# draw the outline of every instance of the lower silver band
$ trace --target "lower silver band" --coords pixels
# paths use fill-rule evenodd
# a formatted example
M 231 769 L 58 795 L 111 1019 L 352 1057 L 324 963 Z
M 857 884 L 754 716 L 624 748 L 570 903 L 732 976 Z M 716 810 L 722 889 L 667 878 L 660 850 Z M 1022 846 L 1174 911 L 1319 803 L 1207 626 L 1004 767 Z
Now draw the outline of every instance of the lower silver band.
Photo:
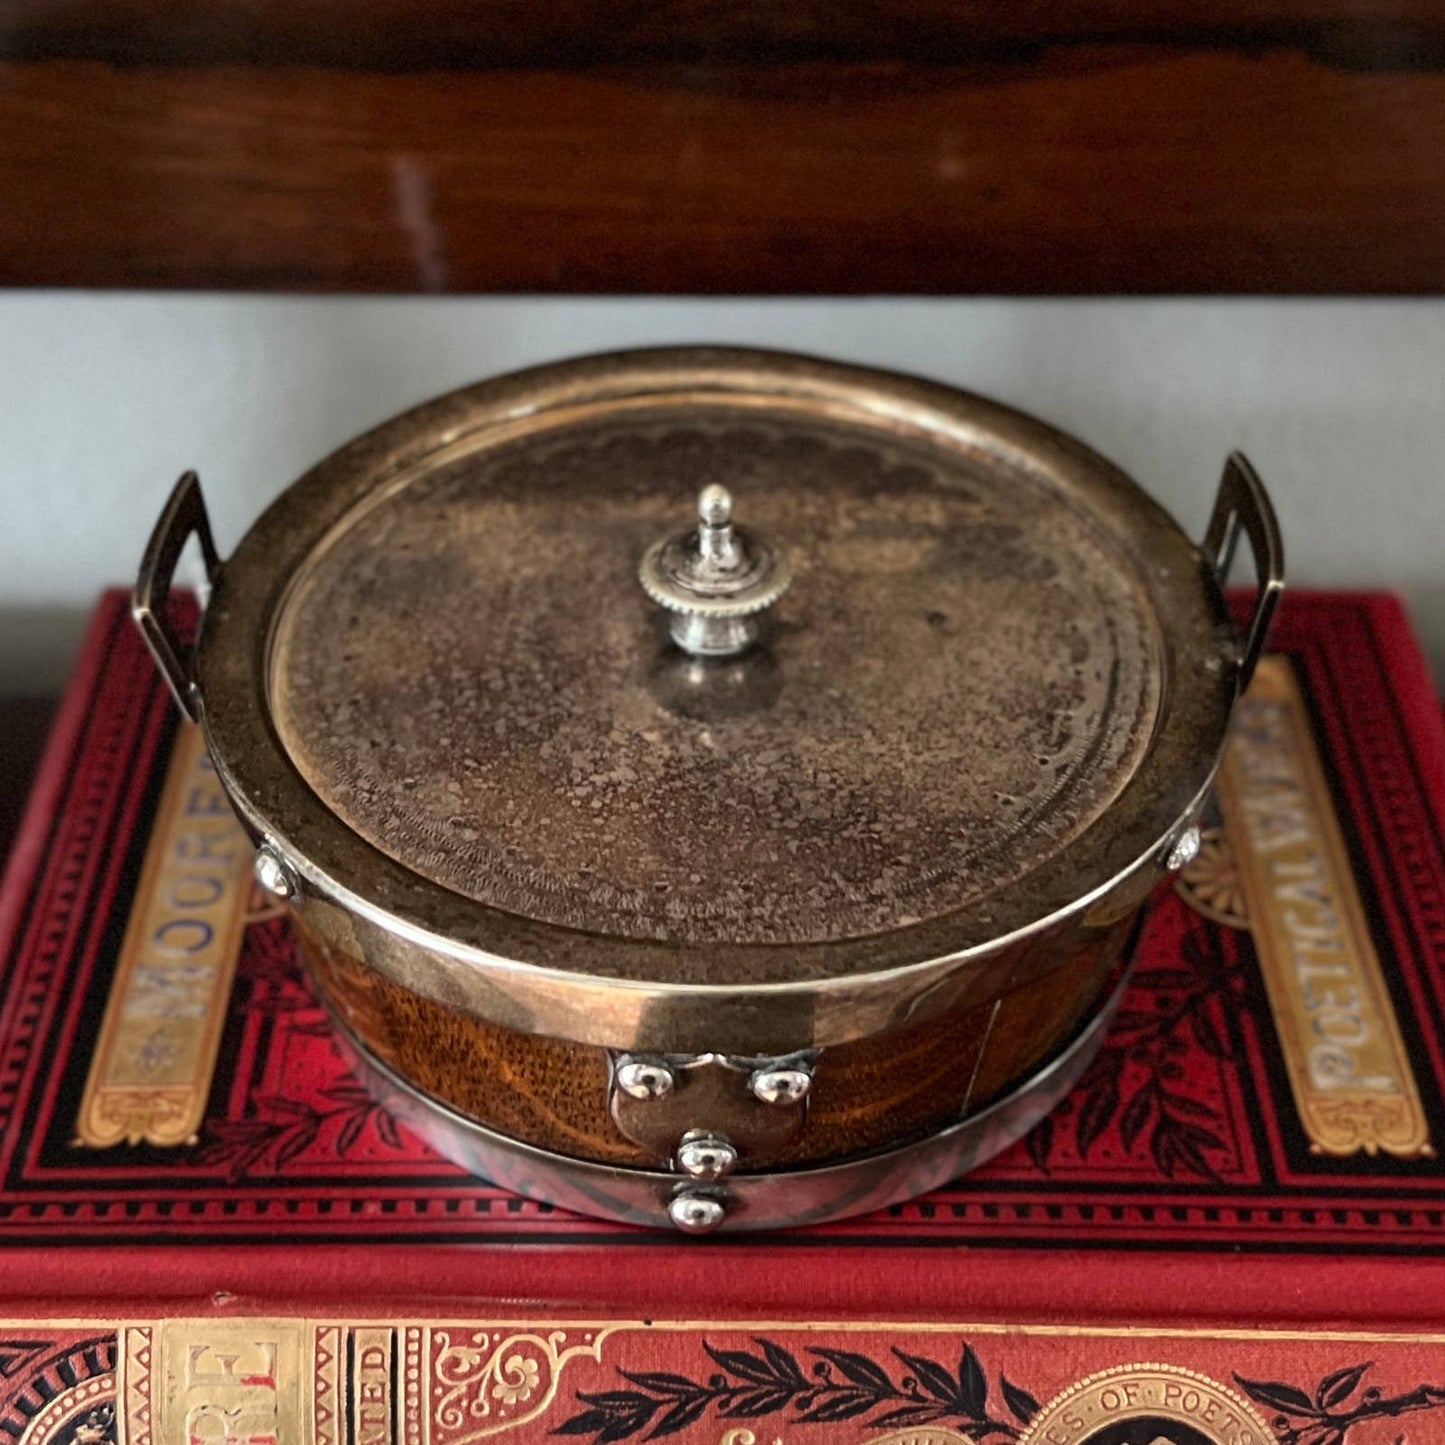
M 819 1224 L 875 1210 L 923 1194 L 975 1168 L 1028 1132 L 1073 1088 L 1094 1056 L 1116 1012 L 1127 981 L 1127 975 L 1076 1036 L 1022 1086 L 962 1122 L 898 1148 L 817 1167 L 732 1175 L 714 1185 L 700 1186 L 677 1173 L 618 1167 L 571 1158 L 525 1144 L 482 1126 L 416 1089 L 380 1061 L 333 1015 L 340 1043 L 351 1055 L 354 1069 L 377 1100 L 435 1150 L 473 1173 L 515 1193 L 574 1212 L 645 1227 L 713 1231 L 756 1231 Z

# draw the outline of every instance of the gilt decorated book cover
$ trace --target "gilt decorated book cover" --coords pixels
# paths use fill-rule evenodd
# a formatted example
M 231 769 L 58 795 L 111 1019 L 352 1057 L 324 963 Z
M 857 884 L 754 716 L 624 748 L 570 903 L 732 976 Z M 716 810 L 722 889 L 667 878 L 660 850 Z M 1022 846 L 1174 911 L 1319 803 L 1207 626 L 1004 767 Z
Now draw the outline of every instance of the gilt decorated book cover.
M 510 1195 L 438 1158 L 375 1104 L 347 1068 L 274 901 L 253 885 L 250 853 L 192 726 L 180 722 L 116 594 L 102 601 L 0 892 L 0 1429 L 18 1442 L 470 1445 L 485 1438 L 727 1443 L 1027 1441 L 1027 1445 L 1418 1445 L 1445 1440 L 1445 742 L 1439 702 L 1398 603 L 1386 595 L 1292 595 L 1239 714 L 1196 858 L 1154 903 L 1133 948 L 1132 980 L 1109 1037 L 1070 1097 L 1017 1145 L 965 1178 L 918 1200 L 827 1227 L 701 1243 L 586 1219 Z

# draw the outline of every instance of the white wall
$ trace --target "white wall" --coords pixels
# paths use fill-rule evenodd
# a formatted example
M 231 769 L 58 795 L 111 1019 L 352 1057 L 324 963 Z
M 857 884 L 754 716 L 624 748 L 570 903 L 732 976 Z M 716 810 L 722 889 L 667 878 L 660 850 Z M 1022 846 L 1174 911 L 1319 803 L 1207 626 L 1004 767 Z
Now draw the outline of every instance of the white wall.
M 1286 532 L 1291 580 L 1299 585 L 1394 586 L 1407 594 L 1441 680 L 1445 677 L 1445 301 L 1029 301 L 1007 300 L 722 301 L 519 299 L 324 299 L 86 295 L 0 292 L 0 693 L 51 690 L 61 685 L 92 598 L 104 584 L 129 583 L 151 522 L 178 472 L 199 468 L 224 554 L 267 500 L 317 458 L 359 430 L 429 395 L 502 370 L 575 353 L 642 343 L 715 340 L 764 344 L 913 370 L 993 395 L 1048 418 L 1115 458 L 1199 534 L 1226 450 L 1242 446 L 1271 486 Z

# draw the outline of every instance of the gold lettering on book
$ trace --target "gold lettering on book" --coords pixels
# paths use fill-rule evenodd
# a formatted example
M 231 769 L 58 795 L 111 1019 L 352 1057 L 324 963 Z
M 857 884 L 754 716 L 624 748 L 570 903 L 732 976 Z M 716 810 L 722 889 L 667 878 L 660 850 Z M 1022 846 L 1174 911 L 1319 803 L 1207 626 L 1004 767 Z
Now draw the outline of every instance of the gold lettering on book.
M 1153 1445 L 1175 1445 L 1185 1439 L 1216 1445 L 1273 1445 L 1275 1435 L 1250 1401 L 1203 1374 L 1169 1364 L 1145 1363 L 1106 1369 L 1072 1385 L 1044 1407 L 1024 1431 L 1019 1445 L 1100 1445 L 1106 1441 L 1140 1440 Z
M 78 1116 L 76 1144 L 100 1149 L 124 1142 L 169 1146 L 192 1142 L 204 1114 L 251 892 L 252 847 L 231 811 L 197 727 L 185 723 L 177 735 Z
M 1217 786 L 1221 810 L 1296 1104 L 1313 1152 L 1340 1156 L 1383 1151 L 1408 1159 L 1432 1153 L 1426 1119 L 1309 724 L 1298 681 L 1288 660 L 1272 655 L 1261 660 L 1248 693 L 1240 702 Z
M 864 1445 L 977 1445 L 973 1436 L 948 1428 L 934 1425 L 901 1430 L 867 1440 Z M 780 1441 L 773 1444 L 780 1445 Z
M 315 1445 L 311 1403 L 314 1390 L 303 1377 L 306 1329 L 303 1322 L 258 1319 L 230 1321 L 167 1320 L 158 1329 L 159 1360 L 151 1369 L 156 1384 L 154 1445 Z
M 361 1327 L 352 1330 L 352 1350 L 351 1391 L 353 1410 L 351 1445 L 392 1445 L 396 1437 L 393 1428 L 394 1419 L 393 1378 L 394 1336 L 390 1328 Z

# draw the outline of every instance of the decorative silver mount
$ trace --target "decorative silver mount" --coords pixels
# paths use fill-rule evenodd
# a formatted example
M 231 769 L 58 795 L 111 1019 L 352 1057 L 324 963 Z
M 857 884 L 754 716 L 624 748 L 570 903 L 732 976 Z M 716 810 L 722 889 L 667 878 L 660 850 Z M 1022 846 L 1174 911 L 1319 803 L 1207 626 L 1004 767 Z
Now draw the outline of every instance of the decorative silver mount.
M 722 1178 L 733 1172 L 738 1160 L 738 1152 L 724 1136 L 705 1130 L 693 1130 L 684 1135 L 676 1153 L 676 1162 L 682 1172 L 696 1179 L 711 1180 Z
M 651 599 L 670 612 L 669 627 L 674 642 L 687 653 L 703 657 L 728 657 L 744 651 L 759 637 L 766 612 L 783 594 L 791 582 L 791 567 L 786 557 L 758 535 L 732 525 L 733 498 L 726 488 L 713 484 L 702 489 L 698 502 L 699 525 L 696 529 L 652 545 L 644 556 L 638 571 L 641 584 Z
M 1195 860 L 1202 846 L 1202 837 L 1201 830 L 1197 822 L 1190 822 L 1172 843 L 1165 861 L 1166 868 L 1172 873 L 1180 872 Z
M 368 1088 L 396 1117 L 447 1158 L 498 1185 L 563 1208 L 631 1224 L 675 1229 L 686 1234 L 772 1229 L 818 1224 L 878 1209 L 925 1192 L 973 1168 L 1025 1134 L 1076 1085 L 1097 1050 L 1123 996 L 1125 978 L 1077 1035 L 1020 1086 L 983 1110 L 932 1135 L 892 1149 L 822 1165 L 758 1171 L 741 1170 L 714 1184 L 680 1178 L 674 1170 L 635 1169 L 580 1160 L 528 1146 L 469 1120 L 404 1081 L 365 1048 L 334 1013 L 336 1036 Z
M 253 874 L 260 886 L 279 900 L 289 900 L 296 896 L 298 888 L 294 873 L 288 864 L 269 843 L 262 843 L 253 862 Z
M 695 1234 L 708 1233 L 716 1229 L 723 1223 L 726 1212 L 724 1204 L 715 1197 L 686 1189 L 673 1196 L 668 1205 L 668 1216 L 675 1227 L 684 1233 Z
M 665 1060 L 630 1056 L 624 1056 L 617 1061 L 614 1072 L 614 1083 L 616 1088 L 631 1098 L 643 1102 L 664 1097 L 671 1093 L 675 1082 L 673 1074 Z
M 786 1066 L 772 1065 L 755 1070 L 750 1080 L 750 1090 L 756 1098 L 769 1105 L 787 1106 L 801 1103 L 810 1092 L 812 1081 L 811 1069 L 801 1060 L 790 1060 Z
M 608 1110 L 621 1135 L 649 1152 L 658 1166 L 685 1177 L 668 1204 L 668 1217 L 680 1230 L 697 1234 L 720 1226 L 727 1212 L 726 1195 L 713 1188 L 741 1167 L 764 1168 L 803 1130 L 817 1050 L 773 1058 L 733 1058 L 719 1054 L 683 1055 L 614 1054 Z

